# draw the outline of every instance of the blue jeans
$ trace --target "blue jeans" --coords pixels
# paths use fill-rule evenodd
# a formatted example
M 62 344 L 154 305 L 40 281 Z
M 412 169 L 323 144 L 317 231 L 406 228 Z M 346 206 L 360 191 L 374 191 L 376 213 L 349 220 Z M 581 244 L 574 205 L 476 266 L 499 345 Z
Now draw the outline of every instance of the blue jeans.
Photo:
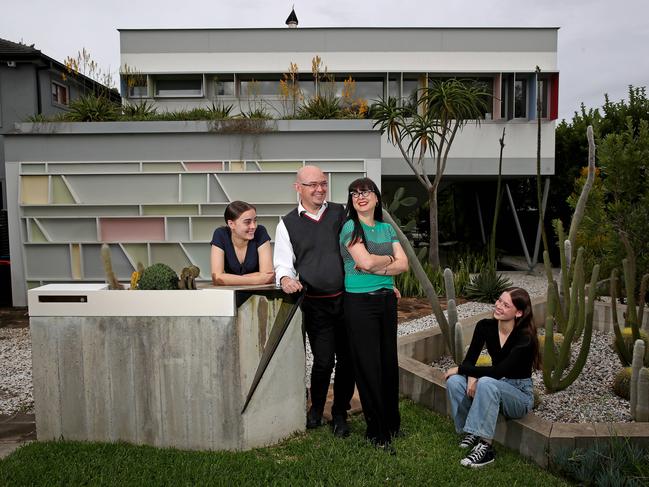
M 457 374 L 450 377 L 447 382 L 447 393 L 451 408 L 451 413 L 455 423 L 456 431 L 474 434 L 486 439 L 493 439 L 499 412 L 509 419 L 514 419 L 523 417 L 532 409 L 534 401 L 532 379 L 513 379 L 503 378 L 499 380 L 489 377 L 481 377 L 478 381 L 474 398 L 468 397 L 466 393 L 467 387 L 467 377 Z

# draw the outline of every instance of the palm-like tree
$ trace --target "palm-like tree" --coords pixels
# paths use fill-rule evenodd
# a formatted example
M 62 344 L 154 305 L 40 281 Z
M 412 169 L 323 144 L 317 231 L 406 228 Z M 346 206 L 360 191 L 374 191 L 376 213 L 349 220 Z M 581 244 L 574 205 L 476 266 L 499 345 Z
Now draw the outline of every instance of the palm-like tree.
M 373 108 L 374 127 L 379 127 L 382 133 L 387 133 L 388 141 L 398 147 L 404 159 L 428 194 L 430 225 L 429 260 L 433 267 L 439 267 L 438 209 L 437 204 L 437 192 L 445 170 L 449 152 L 457 133 L 469 122 L 479 123 L 488 109 L 491 94 L 485 88 L 483 84 L 473 80 L 461 80 L 452 78 L 443 81 L 433 80 L 428 87 L 420 89 L 416 112 L 406 105 L 400 105 L 396 99 L 390 98 L 379 101 Z M 427 153 L 433 159 L 435 172 L 429 176 L 425 163 Z

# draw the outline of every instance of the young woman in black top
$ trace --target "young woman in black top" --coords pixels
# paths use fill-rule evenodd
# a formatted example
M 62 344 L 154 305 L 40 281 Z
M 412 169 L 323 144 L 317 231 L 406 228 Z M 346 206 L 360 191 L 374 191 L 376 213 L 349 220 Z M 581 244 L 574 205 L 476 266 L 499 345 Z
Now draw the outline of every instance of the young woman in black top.
M 471 448 L 470 453 L 460 462 L 463 466 L 475 468 L 494 462 L 495 455 L 492 444 L 499 412 L 508 418 L 521 418 L 532 409 L 534 400 L 531 375 L 533 368 L 540 369 L 540 357 L 537 333 L 532 314 L 532 307 L 529 295 L 524 289 L 513 287 L 504 291 L 495 304 L 493 318 L 481 320 L 476 326 L 466 357 L 460 366 L 451 368 L 446 372 L 447 392 L 457 433 L 466 433 L 460 444 L 461 448 Z M 492 360 L 492 366 L 478 368 L 475 364 L 485 344 Z
M 270 236 L 263 226 L 257 224 L 256 208 L 251 204 L 241 201 L 234 201 L 225 208 L 224 218 L 227 225 L 215 229 L 211 243 L 211 272 L 213 285 L 262 285 L 274 282 L 274 277 Z

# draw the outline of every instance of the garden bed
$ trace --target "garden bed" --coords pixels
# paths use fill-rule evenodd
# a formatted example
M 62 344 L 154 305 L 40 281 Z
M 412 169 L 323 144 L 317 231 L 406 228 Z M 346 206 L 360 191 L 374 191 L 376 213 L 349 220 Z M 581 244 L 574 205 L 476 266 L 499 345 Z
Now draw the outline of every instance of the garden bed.
M 649 423 L 636 423 L 617 419 L 613 421 L 602 417 L 594 422 L 571 422 L 549 420 L 533 412 L 519 420 L 505 420 L 499 417 L 495 440 L 500 443 L 519 452 L 544 467 L 548 465 L 549 460 L 562 449 L 585 448 L 600 440 L 614 436 L 622 436 L 639 445 L 649 447 Z M 445 352 L 443 338 L 438 327 L 434 326 L 399 338 L 400 390 L 401 394 L 442 414 L 448 414 L 448 408 L 445 383 L 442 369 L 431 366 L 433 362 L 439 361 Z M 469 340 L 478 321 L 491 315 L 491 311 L 485 311 L 461 320 L 465 340 Z M 545 297 L 535 297 L 533 302 L 536 323 L 542 323 L 545 317 Z M 608 368 L 612 366 L 593 360 L 591 369 L 585 369 L 579 379 L 584 380 L 588 375 L 587 371 Z M 595 316 L 607 317 L 605 304 L 597 303 Z M 581 385 L 577 381 L 562 393 L 569 396 Z M 595 336 L 602 335 L 605 339 L 602 348 L 606 350 L 606 343 L 610 343 L 610 336 L 603 332 L 595 332 Z M 593 323 L 595 328 L 607 326 L 605 321 Z M 621 366 L 614 356 L 615 364 L 613 375 Z M 539 386 L 539 378 L 535 383 Z

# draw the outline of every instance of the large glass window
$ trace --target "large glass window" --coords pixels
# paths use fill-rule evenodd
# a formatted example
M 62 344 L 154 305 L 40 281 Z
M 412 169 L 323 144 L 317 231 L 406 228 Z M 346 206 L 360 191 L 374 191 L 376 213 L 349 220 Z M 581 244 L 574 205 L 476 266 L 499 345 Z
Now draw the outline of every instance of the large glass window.
M 409 107 L 413 110 L 416 110 L 417 106 L 417 100 L 419 85 L 419 81 L 417 78 L 413 79 L 404 77 L 403 82 L 403 87 L 402 92 L 404 105 Z
M 261 75 L 263 76 L 249 77 L 248 78 L 242 77 L 240 79 L 240 95 L 244 97 L 269 96 L 280 96 L 280 89 L 279 80 L 282 75 L 267 76 Z
M 131 98 L 142 98 L 147 96 L 147 87 L 148 86 L 145 85 L 141 86 L 132 86 L 128 87 L 128 97 Z
M 383 79 L 358 79 L 354 78 L 355 88 L 354 98 L 361 98 L 367 100 L 369 104 L 376 102 L 379 98 L 383 97 Z
M 527 118 L 527 81 L 525 80 L 516 79 L 514 87 L 514 118 Z
M 217 96 L 235 96 L 235 91 L 234 76 L 229 76 L 219 75 L 214 77 L 214 94 Z
M 397 76 L 390 75 L 388 83 L 388 97 L 399 99 L 400 95 L 399 77 Z
M 155 96 L 162 97 L 194 97 L 203 95 L 202 84 L 202 76 L 188 76 L 166 77 L 159 77 L 155 79 Z

